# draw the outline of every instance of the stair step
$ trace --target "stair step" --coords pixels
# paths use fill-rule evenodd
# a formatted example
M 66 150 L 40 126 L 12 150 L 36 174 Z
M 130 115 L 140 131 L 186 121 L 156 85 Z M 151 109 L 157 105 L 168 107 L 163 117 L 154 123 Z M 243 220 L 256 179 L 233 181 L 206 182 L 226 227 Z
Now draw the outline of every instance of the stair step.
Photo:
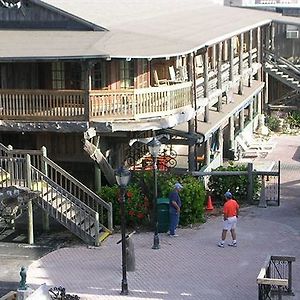
M 287 78 L 287 81 L 293 81 L 295 79 L 293 78 L 289 78 L 291 77 Z
M 283 75 L 283 72 L 281 71 L 276 72 L 277 75 Z
M 77 213 L 78 215 L 78 211 L 73 208 L 75 207 L 71 206 L 69 209 L 64 212 L 62 212 L 69 220 L 74 221 L 72 220 L 76 215 Z
M 92 220 L 86 219 L 87 220 L 82 220 L 82 222 L 76 226 L 80 227 L 83 230 L 87 232 L 89 229 L 91 232 L 92 233 L 92 229 L 94 229 L 95 225 L 95 224 Z M 93 232 L 94 234 L 95 230 L 93 230 Z M 93 234 L 90 235 L 94 236 L 93 235 Z
M 271 71 L 276 72 L 279 70 L 276 68 L 270 68 Z
M 288 78 L 289 76 L 285 74 L 280 77 L 284 78 Z
M 108 231 L 104 231 L 100 236 L 99 241 L 100 239 L 100 244 L 112 233 Z

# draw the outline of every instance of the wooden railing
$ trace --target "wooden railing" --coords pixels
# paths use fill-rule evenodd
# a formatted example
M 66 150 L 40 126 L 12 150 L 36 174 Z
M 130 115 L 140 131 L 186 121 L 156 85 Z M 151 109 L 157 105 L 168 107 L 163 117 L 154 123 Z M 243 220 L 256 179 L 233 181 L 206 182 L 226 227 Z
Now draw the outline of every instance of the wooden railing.
M 84 92 L 79 90 L 8 90 L 2 89 L 0 92 L 0 112 L 2 119 L 8 119 L 51 120 L 64 120 L 69 118 L 73 120 L 83 119 L 84 113 Z
M 0 114 L 2 119 L 44 121 L 54 120 L 75 121 L 87 121 L 88 119 L 86 107 L 89 107 L 89 118 L 94 120 L 105 119 L 121 119 L 140 118 L 158 115 L 171 115 L 175 110 L 192 104 L 191 91 L 191 82 L 185 82 L 168 86 L 154 87 L 140 89 L 115 91 L 117 90 L 94 90 L 89 92 L 89 103 L 84 103 L 85 95 L 84 91 L 58 90 L 0 90 Z
M 165 115 L 170 115 L 175 110 L 192 104 L 191 86 L 192 82 L 184 82 L 184 83 L 139 89 L 116 91 L 90 91 L 90 114 L 91 118 L 107 117 L 110 118 L 143 118 L 158 115 L 162 116 Z
M 226 90 L 228 86 L 231 82 L 230 81 L 230 62 L 226 62 L 222 64 L 221 68 L 222 90 Z M 217 90 L 218 84 L 217 74 L 217 70 L 213 70 L 208 73 L 209 80 L 208 81 L 208 95 L 210 96 Z M 197 92 L 197 98 L 204 98 L 204 77 L 201 77 L 196 80 Z M 249 52 L 245 52 L 247 53 L 243 53 L 243 73 L 250 71 L 249 60 Z M 235 57 L 233 60 L 233 74 L 238 81 L 239 79 L 239 57 Z M 255 47 L 251 52 L 252 63 L 255 64 L 257 60 L 257 50 Z
M 282 299 L 283 294 L 289 295 L 293 295 L 292 288 L 292 264 L 295 260 L 295 257 L 291 256 L 268 256 L 257 278 L 258 290 L 258 300 L 275 299 Z

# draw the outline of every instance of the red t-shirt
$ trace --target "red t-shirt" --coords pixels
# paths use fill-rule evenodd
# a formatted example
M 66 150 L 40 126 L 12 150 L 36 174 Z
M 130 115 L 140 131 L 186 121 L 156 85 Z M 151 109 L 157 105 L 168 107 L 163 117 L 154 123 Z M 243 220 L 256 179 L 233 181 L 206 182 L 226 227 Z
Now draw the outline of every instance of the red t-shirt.
M 229 217 L 237 216 L 238 212 L 239 206 L 236 200 L 232 199 L 228 199 L 224 205 L 223 211 L 224 215 L 224 216 Z

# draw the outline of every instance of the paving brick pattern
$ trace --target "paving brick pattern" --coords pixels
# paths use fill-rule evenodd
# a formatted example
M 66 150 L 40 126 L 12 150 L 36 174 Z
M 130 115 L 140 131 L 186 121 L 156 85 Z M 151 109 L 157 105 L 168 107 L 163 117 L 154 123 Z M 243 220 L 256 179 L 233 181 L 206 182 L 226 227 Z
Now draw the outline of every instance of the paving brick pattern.
M 300 298 L 300 153 L 300 136 L 279 136 L 272 139 L 278 143 L 276 147 L 265 159 L 277 161 L 282 160 L 281 206 L 264 208 L 248 207 L 241 210 L 237 231 L 238 235 L 238 248 L 231 247 L 219 248 L 216 243 L 220 237 L 221 229 L 221 216 L 211 216 L 205 224 L 197 227 L 186 229 L 178 229 L 179 238 L 170 238 L 164 234 L 160 235 L 161 249 L 152 251 L 153 233 L 138 233 L 133 236 L 136 258 L 136 271 L 127 273 L 130 296 L 119 296 L 121 281 L 121 245 L 116 244 L 120 237 L 117 233 L 112 236 L 99 248 L 80 246 L 59 249 L 34 262 L 29 268 L 27 277 L 29 285 L 36 286 L 45 282 L 49 285 L 64 286 L 68 293 L 76 293 L 83 299 L 188 299 L 218 300 L 223 299 L 233 300 L 252 299 L 258 299 L 256 279 L 260 269 L 268 254 L 296 256 L 296 261 L 293 265 L 293 289 L 296 296 L 283 298 L 296 300 Z

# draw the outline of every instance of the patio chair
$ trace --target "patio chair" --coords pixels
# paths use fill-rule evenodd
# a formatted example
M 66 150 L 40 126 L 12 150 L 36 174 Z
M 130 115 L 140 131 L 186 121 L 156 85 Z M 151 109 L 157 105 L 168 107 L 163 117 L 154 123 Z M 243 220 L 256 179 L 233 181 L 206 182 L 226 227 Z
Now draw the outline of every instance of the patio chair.
M 235 139 L 235 140 L 238 144 L 238 153 L 240 149 L 242 153 L 240 153 L 242 157 L 246 158 L 247 157 L 259 157 L 264 156 L 269 153 L 258 148 L 256 147 L 252 148 L 248 146 L 247 145 L 241 137 L 242 136 L 237 136 Z
M 177 76 L 175 71 L 174 66 L 169 66 L 169 72 L 170 78 L 169 83 L 173 84 L 177 83 L 181 83 L 183 80 Z
M 253 135 L 248 135 L 246 136 L 245 134 L 241 133 L 240 136 L 248 147 L 253 149 L 255 148 L 261 150 L 270 151 L 274 148 L 276 144 L 259 138 L 259 139 L 253 137 Z
M 165 85 L 169 84 L 169 80 L 165 79 L 159 79 L 158 74 L 156 70 L 154 70 L 153 73 L 154 78 L 155 86 Z

